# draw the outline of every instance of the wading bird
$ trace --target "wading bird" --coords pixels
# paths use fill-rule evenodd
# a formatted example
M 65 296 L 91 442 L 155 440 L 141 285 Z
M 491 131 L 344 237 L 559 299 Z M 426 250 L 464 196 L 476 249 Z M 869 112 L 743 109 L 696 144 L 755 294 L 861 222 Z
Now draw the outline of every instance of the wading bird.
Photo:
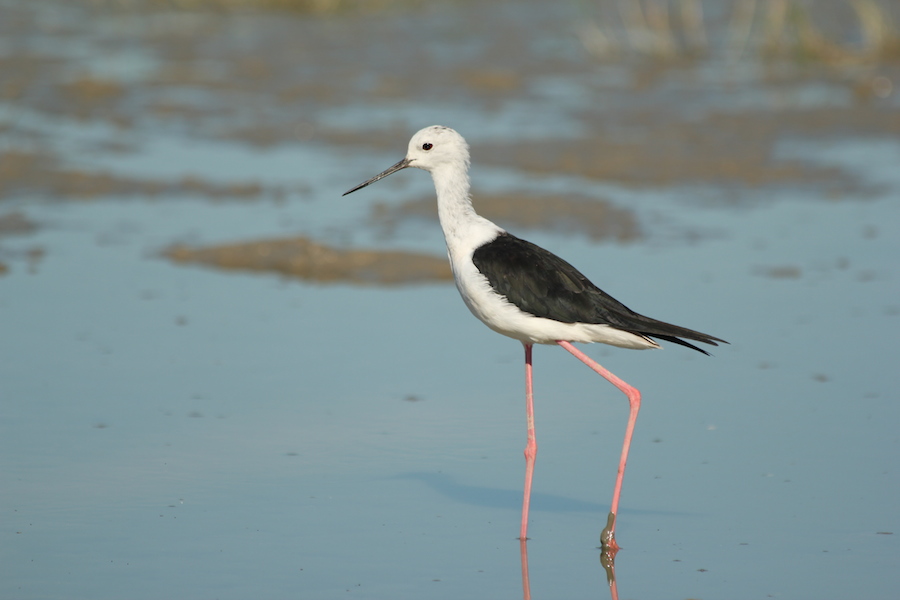
M 630 349 L 648 349 L 660 347 L 653 337 L 709 354 L 684 339 L 715 345 L 725 341 L 713 336 L 646 317 L 631 310 L 597 287 L 570 264 L 548 251 L 513 235 L 475 212 L 469 193 L 469 148 L 463 137 L 451 128 L 433 125 L 417 132 L 410 140 L 406 157 L 384 171 L 346 192 L 345 196 L 407 167 L 423 169 L 432 175 L 437 195 L 438 214 L 457 288 L 470 311 L 492 330 L 521 341 L 525 349 L 527 440 L 525 451 L 526 469 L 520 539 L 526 541 L 533 472 L 537 449 L 534 427 L 532 377 L 532 348 L 534 344 L 558 344 L 614 385 L 628 397 L 630 410 L 607 524 L 600 537 L 603 547 L 614 554 L 618 547 L 615 538 L 616 517 L 627 458 L 640 405 L 640 392 L 614 375 L 576 348 L 571 343 L 602 343 Z

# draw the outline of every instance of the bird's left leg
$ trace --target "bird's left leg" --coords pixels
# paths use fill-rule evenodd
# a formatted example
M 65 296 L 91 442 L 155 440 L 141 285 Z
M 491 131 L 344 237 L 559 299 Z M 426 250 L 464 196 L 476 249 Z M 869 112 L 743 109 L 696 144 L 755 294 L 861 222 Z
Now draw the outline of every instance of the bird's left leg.
M 629 401 L 630 412 L 625 434 L 608 521 L 601 534 L 601 542 L 605 550 L 615 553 L 619 548 L 615 538 L 615 527 L 619 501 L 627 460 L 637 416 L 640 409 L 641 397 L 639 390 L 631 386 L 594 361 L 567 341 L 557 341 L 557 343 L 597 373 L 606 379 L 626 395 Z
M 525 450 L 526 466 L 520 539 L 524 542 L 527 538 L 527 531 L 531 491 L 534 467 L 537 451 L 534 422 L 533 394 L 532 375 L 532 344 L 523 343 L 525 351 L 526 390 L 527 441 Z

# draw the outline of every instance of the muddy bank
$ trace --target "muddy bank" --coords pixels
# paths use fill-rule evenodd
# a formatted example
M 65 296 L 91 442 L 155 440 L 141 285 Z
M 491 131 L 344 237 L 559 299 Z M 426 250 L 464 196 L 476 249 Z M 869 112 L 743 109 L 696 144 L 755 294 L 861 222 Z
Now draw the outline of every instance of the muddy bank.
M 62 166 L 54 155 L 38 152 L 13 151 L 0 152 L 0 198 L 34 196 L 53 201 L 71 199 L 82 200 L 103 198 L 196 196 L 213 200 L 232 199 L 246 200 L 266 197 L 278 199 L 284 196 L 284 190 L 279 188 L 266 189 L 258 182 L 221 184 L 190 176 L 179 177 L 172 180 L 144 179 L 117 175 L 111 172 L 69 168 Z
M 453 280 L 447 258 L 399 251 L 357 250 L 338 249 L 300 237 L 202 247 L 174 246 L 165 251 L 164 255 L 179 264 L 199 264 L 227 270 L 272 272 L 320 283 L 349 283 L 359 285 L 393 285 Z
M 0 33 L 8 43 L 0 52 L 0 135 L 0 202 L 83 199 L 110 201 L 152 199 L 320 201 L 326 188 L 308 187 L 302 163 L 280 183 L 252 173 L 235 182 L 228 164 L 193 175 L 190 163 L 140 176 L 108 167 L 127 153 L 135 163 L 155 161 L 152 141 L 202 140 L 204 149 L 236 145 L 249 152 L 318 150 L 354 158 L 382 150 L 401 152 L 411 132 L 438 119 L 468 136 L 477 167 L 509 169 L 530 175 L 563 175 L 641 190 L 700 184 L 715 188 L 706 201 L 721 207 L 741 201 L 741 191 L 756 187 L 812 189 L 825 200 L 860 191 L 854 174 L 779 155 L 779 144 L 796 138 L 821 140 L 900 135 L 897 95 L 900 67 L 894 54 L 850 52 L 860 35 L 859 23 L 842 3 L 816 3 L 815 21 L 848 59 L 754 53 L 749 49 L 735 56 L 728 45 L 733 3 L 708 12 L 700 23 L 710 42 L 703 50 L 675 55 L 645 54 L 622 45 L 632 32 L 659 37 L 667 32 L 624 20 L 619 3 L 605 3 L 598 11 L 573 3 L 382 2 L 279 0 L 127 0 L 77 0 L 30 3 L 0 0 Z M 449 275 L 443 258 L 410 256 L 380 250 L 354 251 L 318 245 L 318 232 L 303 232 L 304 238 L 260 240 L 214 248 L 183 248 L 169 257 L 224 268 L 267 270 L 317 281 L 384 282 L 441 280 Z M 512 186 L 502 193 L 474 194 L 478 211 L 513 230 L 539 230 L 619 243 L 640 243 L 649 237 L 648 225 L 614 198 L 540 193 Z M 426 197 L 390 206 L 374 206 L 366 224 L 388 247 L 406 222 L 435 219 L 434 198 Z M 628 52 L 596 54 L 597 30 L 589 44 L 583 26 L 594 22 Z M 675 40 L 685 40 L 685 24 L 671 20 Z M 482 133 L 494 121 L 505 123 L 497 136 Z M 896 31 L 885 24 L 882 48 Z M 350 174 L 335 195 L 357 181 Z M 397 263 L 410 271 L 408 278 L 397 273 Z M 208 226 L 217 227 L 213 211 Z
M 594 241 L 610 241 L 625 243 L 638 241 L 644 236 L 635 212 L 617 206 L 605 200 L 574 195 L 539 196 L 527 192 L 498 195 L 479 194 L 476 189 L 474 195 L 476 208 L 481 215 L 504 226 L 519 229 L 539 229 L 569 235 L 583 235 Z M 377 204 L 373 207 L 370 221 L 385 237 L 393 237 L 395 231 L 405 223 L 417 220 L 425 220 L 437 226 L 436 200 L 432 197 L 426 197 L 392 206 Z
M 850 108 L 823 108 L 803 110 L 753 111 L 710 114 L 698 119 L 684 120 L 657 113 L 628 116 L 613 125 L 598 113 L 590 122 L 595 131 L 579 140 L 521 140 L 511 149 L 506 145 L 484 144 L 476 149 L 483 162 L 498 166 L 513 166 L 537 173 L 563 173 L 631 186 L 656 187 L 696 183 L 749 186 L 807 183 L 824 184 L 834 188 L 845 188 L 855 185 L 854 176 L 834 168 L 820 168 L 799 160 L 779 158 L 776 153 L 777 143 L 791 136 L 798 138 L 835 139 L 849 135 L 900 137 L 900 111 L 865 104 Z

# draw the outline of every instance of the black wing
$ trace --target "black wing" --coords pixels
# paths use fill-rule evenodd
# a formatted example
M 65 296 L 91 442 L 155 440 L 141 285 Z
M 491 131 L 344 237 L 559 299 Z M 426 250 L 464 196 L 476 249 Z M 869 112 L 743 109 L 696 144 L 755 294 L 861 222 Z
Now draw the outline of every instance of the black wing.
M 567 323 L 605 324 L 637 335 L 654 337 L 685 346 L 706 354 L 707 352 L 679 338 L 685 338 L 717 346 L 717 342 L 728 343 L 713 336 L 646 317 L 633 311 L 597 287 L 569 263 L 538 246 L 507 233 L 502 233 L 494 240 L 476 249 L 473 255 L 474 264 L 496 291 L 521 310 L 535 316 Z

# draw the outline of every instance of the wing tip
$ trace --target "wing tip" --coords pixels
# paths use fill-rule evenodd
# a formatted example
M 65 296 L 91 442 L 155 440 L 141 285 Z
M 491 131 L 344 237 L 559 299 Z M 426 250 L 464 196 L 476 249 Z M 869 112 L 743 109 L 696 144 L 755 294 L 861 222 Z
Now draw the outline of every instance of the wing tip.
M 712 356 L 711 353 L 691 343 L 673 335 L 660 335 L 650 334 L 657 338 L 689 348 L 708 356 Z M 698 339 L 694 340 L 697 341 L 718 347 L 719 343 L 728 344 L 730 343 L 726 341 L 712 336 L 706 336 L 702 339 Z

